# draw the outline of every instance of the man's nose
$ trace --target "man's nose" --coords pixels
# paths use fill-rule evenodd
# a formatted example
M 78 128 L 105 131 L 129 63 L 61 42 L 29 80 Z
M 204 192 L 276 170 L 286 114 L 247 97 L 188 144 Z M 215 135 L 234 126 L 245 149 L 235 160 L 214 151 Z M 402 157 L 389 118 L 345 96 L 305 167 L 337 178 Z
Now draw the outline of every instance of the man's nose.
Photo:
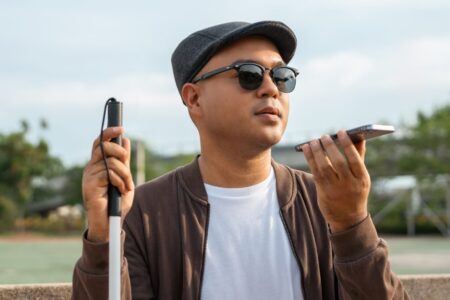
M 265 71 L 264 73 L 263 80 L 260 87 L 257 89 L 257 93 L 258 97 L 272 97 L 277 98 L 279 95 L 279 91 L 276 85 L 272 79 L 271 76 L 270 71 Z

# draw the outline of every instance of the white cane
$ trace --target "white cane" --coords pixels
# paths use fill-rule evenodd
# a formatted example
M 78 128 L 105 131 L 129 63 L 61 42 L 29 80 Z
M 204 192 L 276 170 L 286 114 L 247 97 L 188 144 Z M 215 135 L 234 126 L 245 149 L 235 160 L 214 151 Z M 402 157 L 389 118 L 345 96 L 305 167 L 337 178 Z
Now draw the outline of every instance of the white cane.
M 109 279 L 108 284 L 109 300 L 120 300 L 121 294 L 121 243 L 120 239 L 121 225 L 121 195 L 119 191 L 116 187 L 111 185 L 109 170 L 104 153 L 102 142 L 103 141 L 101 132 L 100 142 L 100 144 L 105 165 L 107 172 L 109 184 L 108 191 L 108 205 L 109 227 Z M 108 109 L 108 120 L 107 127 L 111 127 L 122 126 L 122 103 L 111 97 L 106 103 L 105 108 L 106 112 L 106 105 Z M 111 142 L 121 145 L 122 143 L 121 137 L 112 138 Z M 103 124 L 105 115 L 104 111 L 102 126 L 102 133 L 103 131 Z

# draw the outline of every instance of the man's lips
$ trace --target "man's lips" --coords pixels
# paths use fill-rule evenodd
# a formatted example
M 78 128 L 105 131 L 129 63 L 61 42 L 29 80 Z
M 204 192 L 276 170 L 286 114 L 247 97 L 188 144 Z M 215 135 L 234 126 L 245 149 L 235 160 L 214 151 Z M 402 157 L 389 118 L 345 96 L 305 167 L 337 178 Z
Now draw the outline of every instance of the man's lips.
M 272 115 L 276 116 L 281 117 L 281 115 L 279 109 L 275 107 L 269 106 L 262 109 L 255 113 L 255 115 L 263 115 L 265 114 Z

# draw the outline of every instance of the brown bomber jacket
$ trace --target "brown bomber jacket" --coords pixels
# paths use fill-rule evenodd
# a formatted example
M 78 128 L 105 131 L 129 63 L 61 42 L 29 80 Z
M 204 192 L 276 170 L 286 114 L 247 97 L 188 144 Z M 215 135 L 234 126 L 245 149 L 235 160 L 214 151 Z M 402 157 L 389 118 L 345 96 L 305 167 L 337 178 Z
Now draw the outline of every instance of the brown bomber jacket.
M 200 299 L 209 217 L 209 205 L 197 160 L 189 164 L 141 186 L 136 189 L 133 205 L 125 220 L 122 235 L 124 254 L 122 269 L 122 299 Z M 300 269 L 304 299 L 308 300 L 325 299 L 409 299 L 399 279 L 391 272 L 386 242 L 379 238 L 370 216 L 359 224 L 344 232 L 336 234 L 330 234 L 326 223 L 318 208 L 314 183 L 310 174 L 283 166 L 273 161 L 281 217 L 284 224 Z M 73 299 L 107 299 L 108 289 L 108 244 L 89 243 L 84 234 L 82 255 L 75 267 L 73 277 Z

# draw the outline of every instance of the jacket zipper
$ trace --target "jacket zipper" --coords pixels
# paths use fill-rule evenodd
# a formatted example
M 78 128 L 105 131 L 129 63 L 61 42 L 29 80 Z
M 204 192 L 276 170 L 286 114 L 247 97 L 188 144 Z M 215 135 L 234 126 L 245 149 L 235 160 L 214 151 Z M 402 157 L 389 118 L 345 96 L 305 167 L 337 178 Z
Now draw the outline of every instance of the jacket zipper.
M 204 268 L 205 264 L 206 252 L 206 248 L 208 233 L 209 222 L 210 212 L 210 206 L 208 202 L 207 207 L 206 225 L 205 228 L 205 237 L 203 245 L 202 264 L 200 278 L 200 286 L 198 298 L 199 300 L 201 299 L 201 295 L 203 284 Z
M 292 251 L 296 260 L 301 273 L 300 275 L 301 277 L 301 284 L 302 284 L 301 288 L 303 296 L 303 299 L 306 300 L 307 298 L 304 291 L 305 291 L 304 274 L 304 270 L 300 260 L 294 246 L 293 240 L 291 234 L 289 230 L 285 219 L 281 210 L 281 208 L 279 212 L 283 224 L 287 233 L 291 248 Z

